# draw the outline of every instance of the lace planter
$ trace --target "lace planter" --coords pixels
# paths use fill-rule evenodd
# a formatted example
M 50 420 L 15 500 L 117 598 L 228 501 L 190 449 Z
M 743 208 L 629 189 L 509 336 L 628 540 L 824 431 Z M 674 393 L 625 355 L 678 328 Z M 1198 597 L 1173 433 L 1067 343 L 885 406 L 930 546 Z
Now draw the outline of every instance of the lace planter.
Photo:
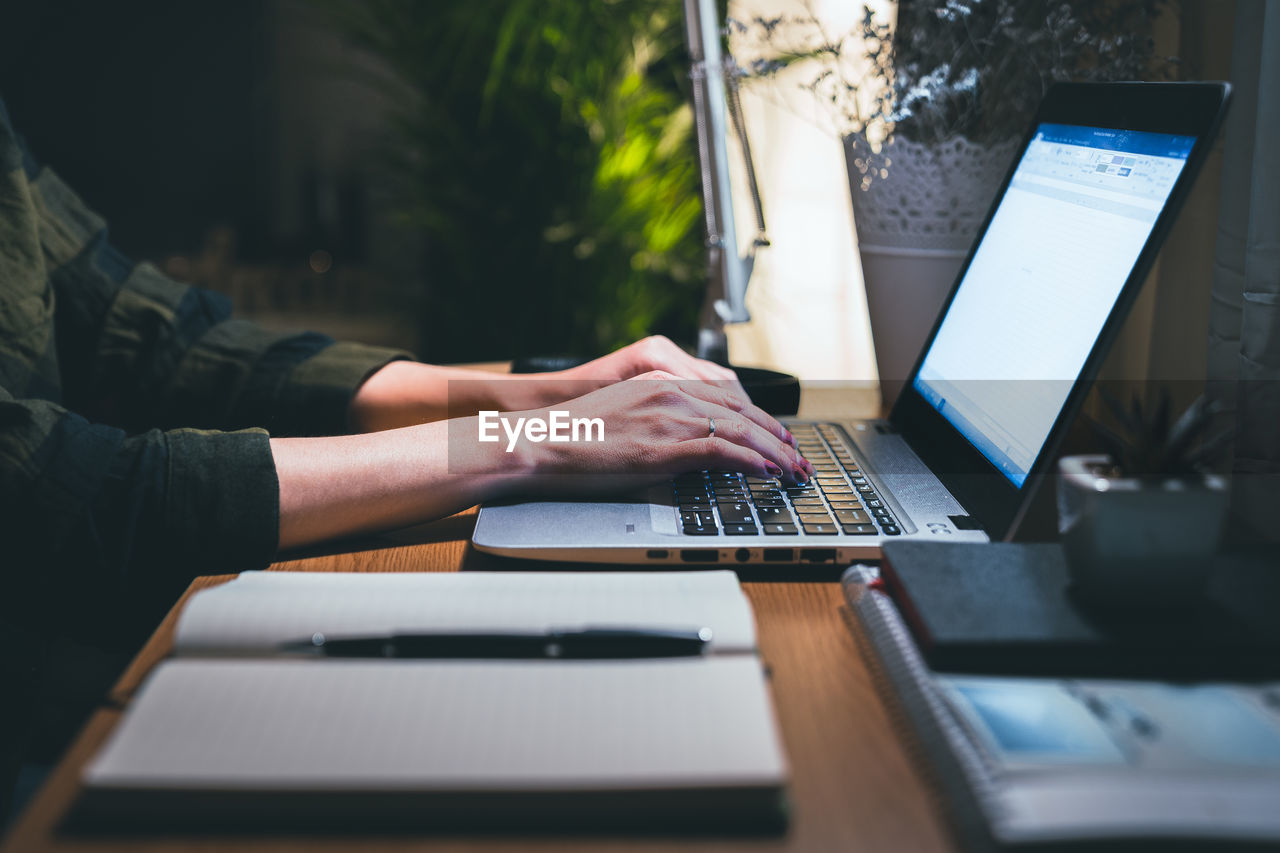
M 885 407 L 891 406 L 916 360 L 992 201 L 1017 146 L 1017 139 L 982 147 L 959 137 L 938 145 L 925 145 L 898 138 L 891 139 L 878 154 L 872 152 L 864 137 L 856 134 L 845 137 L 845 154 L 874 346 Z

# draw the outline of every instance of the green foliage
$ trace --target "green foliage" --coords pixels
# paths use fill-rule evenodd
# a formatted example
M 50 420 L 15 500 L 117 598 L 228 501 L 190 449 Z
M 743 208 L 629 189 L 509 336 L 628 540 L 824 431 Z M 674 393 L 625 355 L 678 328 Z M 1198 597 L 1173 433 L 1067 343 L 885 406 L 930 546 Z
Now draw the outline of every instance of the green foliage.
M 424 355 L 437 361 L 493 358 L 533 352 L 599 353 L 655 330 L 691 337 L 705 277 L 699 185 L 691 116 L 683 86 L 688 74 L 679 0 L 339 0 L 326 4 L 342 33 L 386 64 L 395 76 L 395 135 L 387 148 L 402 191 L 403 221 L 423 235 L 429 273 Z

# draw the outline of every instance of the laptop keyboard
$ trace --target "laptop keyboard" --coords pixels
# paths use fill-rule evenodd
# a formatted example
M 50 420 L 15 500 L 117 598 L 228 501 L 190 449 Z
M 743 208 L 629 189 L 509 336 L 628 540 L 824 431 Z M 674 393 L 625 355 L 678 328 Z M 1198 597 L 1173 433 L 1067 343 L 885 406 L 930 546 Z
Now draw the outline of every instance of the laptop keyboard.
M 683 533 L 695 536 L 737 535 L 781 535 L 832 536 L 841 533 L 848 535 L 898 535 L 902 530 L 886 505 L 860 469 L 839 429 L 833 424 L 798 424 L 790 427 L 798 442 L 799 452 L 814 465 L 815 477 L 804 486 L 783 486 L 778 480 L 749 477 L 733 472 L 695 472 L 677 477 L 673 486 Z

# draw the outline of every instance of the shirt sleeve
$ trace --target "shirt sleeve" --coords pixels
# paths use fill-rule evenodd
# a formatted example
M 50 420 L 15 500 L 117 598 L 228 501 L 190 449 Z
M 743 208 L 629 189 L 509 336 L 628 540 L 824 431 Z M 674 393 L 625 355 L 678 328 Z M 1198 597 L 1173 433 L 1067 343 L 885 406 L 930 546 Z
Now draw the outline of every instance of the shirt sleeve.
M 319 333 L 272 333 L 245 321 L 232 319 L 229 301 L 222 295 L 174 282 L 149 263 L 132 265 L 108 242 L 106 226 L 51 170 L 28 164 L 28 175 L 44 259 L 56 298 L 57 353 L 66 405 L 85 416 L 133 431 L 154 427 L 195 427 L 207 429 L 265 428 L 275 435 L 328 435 L 348 432 L 347 413 L 352 396 L 365 378 L 391 360 L 413 357 L 406 352 L 335 341 Z
M 230 318 L 230 306 L 223 296 L 174 282 L 148 264 L 132 264 L 110 245 L 104 223 L 52 171 L 38 166 L 20 145 L 0 102 L 0 533 L 5 555 L 0 561 L 5 586 L 0 611 L 35 610 L 38 603 L 77 601 L 87 607 L 98 596 L 176 596 L 193 575 L 261 567 L 272 558 L 278 541 L 278 484 L 269 436 L 344 433 L 350 400 L 363 380 L 382 365 L 408 353 L 343 343 L 312 333 L 278 334 Z
M 228 432 L 210 432 L 186 429 L 149 431 L 131 436 L 116 427 L 94 424 L 56 404 L 41 400 L 17 400 L 0 388 L 0 492 L 7 553 L 16 563 L 25 582 L 41 585 L 33 599 L 50 600 L 58 587 L 72 581 L 82 595 L 153 592 L 157 586 L 178 592 L 192 575 L 260 567 L 270 560 L 277 543 L 278 485 L 267 432 L 259 429 Z

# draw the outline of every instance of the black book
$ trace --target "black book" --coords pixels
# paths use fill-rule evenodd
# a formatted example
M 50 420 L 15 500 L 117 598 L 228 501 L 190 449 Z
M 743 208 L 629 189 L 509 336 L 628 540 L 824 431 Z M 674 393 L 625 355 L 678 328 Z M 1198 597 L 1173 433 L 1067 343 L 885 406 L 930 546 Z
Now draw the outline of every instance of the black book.
M 1239 555 L 1220 558 L 1202 600 L 1182 610 L 1097 607 L 1074 596 L 1064 554 L 1057 544 L 943 544 L 900 541 L 884 545 L 883 584 L 894 600 L 929 666 L 938 671 L 1022 675 L 1160 678 L 1263 678 L 1280 676 L 1280 567 L 1265 555 Z

